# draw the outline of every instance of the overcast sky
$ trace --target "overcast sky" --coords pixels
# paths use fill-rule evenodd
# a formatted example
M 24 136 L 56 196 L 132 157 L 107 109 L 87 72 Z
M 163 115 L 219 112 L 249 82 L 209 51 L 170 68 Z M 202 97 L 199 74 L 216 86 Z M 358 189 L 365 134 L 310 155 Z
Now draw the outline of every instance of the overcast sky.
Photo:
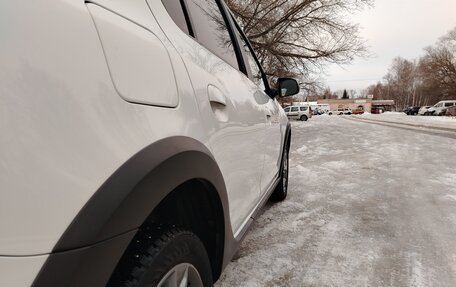
M 398 56 L 409 59 L 414 59 L 423 54 L 423 48 L 433 44 L 456 25 L 456 0 L 376 0 L 374 8 L 368 9 L 353 16 L 353 21 L 359 23 L 362 28 L 361 35 L 365 38 L 373 56 L 367 60 L 359 59 L 355 60 L 352 64 L 341 67 L 332 64 L 327 71 L 326 84 L 334 91 L 346 88 L 350 89 L 361 90 L 382 79 L 386 74 L 393 59 Z

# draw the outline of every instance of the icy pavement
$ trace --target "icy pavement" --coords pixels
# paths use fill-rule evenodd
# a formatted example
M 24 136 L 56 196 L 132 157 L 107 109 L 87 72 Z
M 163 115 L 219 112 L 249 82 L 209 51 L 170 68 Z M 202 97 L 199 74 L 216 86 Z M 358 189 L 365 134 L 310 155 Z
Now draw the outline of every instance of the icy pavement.
M 268 204 L 247 235 L 239 252 L 225 270 L 216 286 L 435 286 L 456 286 L 456 140 L 442 136 L 425 134 L 415 130 L 408 130 L 349 120 L 344 117 L 328 116 L 316 116 L 306 122 L 292 121 L 292 142 L 290 160 L 289 197 L 282 203 Z

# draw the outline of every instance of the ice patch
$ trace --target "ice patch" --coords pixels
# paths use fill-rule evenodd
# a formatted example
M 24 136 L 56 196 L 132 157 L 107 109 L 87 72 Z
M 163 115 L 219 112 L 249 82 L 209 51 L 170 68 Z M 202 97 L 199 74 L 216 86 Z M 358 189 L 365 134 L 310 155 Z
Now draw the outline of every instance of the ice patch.
M 444 173 L 432 181 L 440 183 L 453 187 L 456 186 L 456 174 L 452 173 Z
M 356 182 L 343 182 L 338 184 L 338 188 L 345 190 L 354 190 L 358 188 L 359 188 L 359 184 L 358 182 L 354 183 Z
M 302 166 L 303 165 L 298 165 L 296 166 L 295 167 L 296 171 L 297 171 L 301 173 L 306 173 L 311 171 L 307 168 Z
M 289 175 L 290 178 L 293 178 L 293 180 L 299 179 L 299 182 L 300 188 L 304 187 L 300 185 L 304 183 L 306 187 L 307 186 L 311 183 L 318 182 L 319 178 L 318 174 L 317 174 L 309 168 L 303 166 L 299 164 L 291 167 Z
M 411 261 L 411 269 L 412 267 L 411 273 L 410 286 L 417 287 L 421 287 L 428 286 L 430 285 L 426 283 L 426 276 L 424 268 L 423 268 L 421 260 L 417 254 L 413 254 L 410 259 Z
M 332 161 L 325 163 L 321 166 L 323 166 L 330 169 L 341 169 L 349 167 L 351 164 L 350 162 L 346 161 Z
M 297 152 L 301 154 L 302 155 L 304 155 L 308 149 L 307 146 L 303 145 L 302 147 L 297 149 Z
M 447 194 L 444 196 L 443 197 L 445 200 L 456 201 L 456 195 L 448 194 Z

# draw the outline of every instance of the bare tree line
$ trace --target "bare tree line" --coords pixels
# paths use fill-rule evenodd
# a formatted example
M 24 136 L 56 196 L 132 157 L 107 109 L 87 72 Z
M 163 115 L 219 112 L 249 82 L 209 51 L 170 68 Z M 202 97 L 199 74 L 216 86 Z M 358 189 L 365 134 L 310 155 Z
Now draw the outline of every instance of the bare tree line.
M 424 49 L 424 55 L 418 59 L 410 60 L 399 57 L 395 58 L 383 82 L 380 82 L 367 88 L 366 93 L 371 94 L 377 99 L 391 99 L 395 100 L 397 109 L 402 109 L 408 106 L 414 106 L 433 105 L 441 100 L 452 99 L 456 99 L 456 27 L 444 36 L 435 44 Z

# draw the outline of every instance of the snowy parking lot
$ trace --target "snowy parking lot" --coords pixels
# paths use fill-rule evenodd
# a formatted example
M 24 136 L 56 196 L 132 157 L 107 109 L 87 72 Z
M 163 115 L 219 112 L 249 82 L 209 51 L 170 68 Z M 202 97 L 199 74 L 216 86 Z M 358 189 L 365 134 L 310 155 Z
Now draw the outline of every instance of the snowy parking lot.
M 440 120 L 392 115 L 381 116 L 371 115 L 362 116 L 315 116 L 307 122 L 293 121 L 290 160 L 289 196 L 284 202 L 267 205 L 246 237 L 239 252 L 225 270 L 216 286 L 456 286 L 456 131 L 444 129 L 452 126 L 452 121 L 441 125 Z M 383 123 L 389 120 L 398 124 Z M 434 125 L 432 121 L 440 122 Z

